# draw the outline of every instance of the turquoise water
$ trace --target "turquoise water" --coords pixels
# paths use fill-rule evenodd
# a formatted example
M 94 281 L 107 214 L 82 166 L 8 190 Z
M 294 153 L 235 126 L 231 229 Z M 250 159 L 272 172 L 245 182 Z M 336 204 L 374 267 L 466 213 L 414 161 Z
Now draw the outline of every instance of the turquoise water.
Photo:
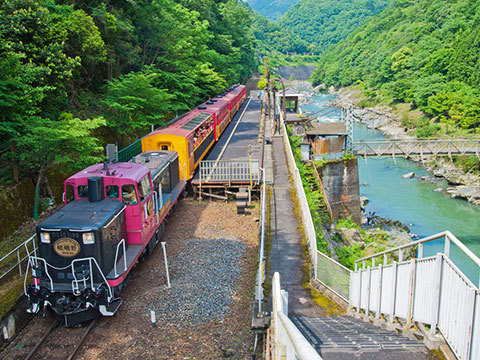
M 454 199 L 441 192 L 434 192 L 434 189 L 447 187 L 445 180 L 434 184 L 423 181 L 417 178 L 424 175 L 434 178 L 433 174 L 429 174 L 420 164 L 401 158 L 394 159 L 386 158 L 359 158 L 360 195 L 368 197 L 369 201 L 365 212 L 373 211 L 379 216 L 400 221 L 408 225 L 412 234 L 416 234 L 421 238 L 447 230 L 450 231 L 475 253 L 480 257 L 480 206 L 473 205 L 464 200 Z M 480 270 L 453 245 L 450 253 L 453 260 L 477 286 L 480 278 Z M 354 139 L 371 139 L 385 137 L 378 131 L 369 129 L 363 124 L 354 124 Z M 332 97 L 328 95 L 315 95 L 311 104 L 302 107 L 304 112 L 312 112 L 317 111 L 324 107 Z M 426 244 L 424 251 L 425 257 L 443 250 L 443 240 Z M 340 110 L 327 115 L 328 118 L 320 118 L 319 121 L 340 121 Z M 414 171 L 416 176 L 412 179 L 405 179 L 401 175 Z

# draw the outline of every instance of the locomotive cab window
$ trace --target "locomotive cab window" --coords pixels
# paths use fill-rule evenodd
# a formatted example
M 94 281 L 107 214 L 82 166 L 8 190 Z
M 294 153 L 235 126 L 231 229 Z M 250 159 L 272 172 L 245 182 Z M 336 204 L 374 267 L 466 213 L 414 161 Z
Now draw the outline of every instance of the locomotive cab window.
M 136 194 L 135 187 L 132 183 L 128 185 L 123 185 L 122 188 L 122 199 L 126 206 L 127 205 L 134 205 L 138 204 L 138 202 Z
M 142 180 L 138 183 L 138 187 L 140 199 L 140 202 L 143 202 L 147 196 L 148 197 L 151 194 L 152 190 L 150 180 L 147 174 L 146 176 L 142 178 Z
M 170 169 L 168 166 L 162 170 L 156 177 L 154 181 L 154 185 L 156 190 L 158 190 L 159 186 L 160 183 L 162 187 L 162 193 L 169 193 L 171 192 L 170 181 Z
M 77 193 L 79 198 L 88 198 L 88 185 L 81 185 L 77 186 Z
M 74 200 L 74 186 L 69 184 L 66 187 L 65 198 L 67 203 L 68 203 Z
M 119 187 L 115 185 L 107 185 L 105 191 L 106 189 L 106 197 L 109 198 L 118 198 L 119 196 Z

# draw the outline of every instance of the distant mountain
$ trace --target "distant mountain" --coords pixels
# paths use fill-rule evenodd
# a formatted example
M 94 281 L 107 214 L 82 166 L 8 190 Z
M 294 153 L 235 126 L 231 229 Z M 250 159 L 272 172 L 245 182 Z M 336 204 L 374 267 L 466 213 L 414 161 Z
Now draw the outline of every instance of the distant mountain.
M 252 23 L 252 27 L 255 37 L 258 41 L 257 48 L 261 54 L 265 54 L 276 51 L 284 54 L 293 52 L 298 53 L 304 53 L 308 51 L 308 43 L 303 40 L 297 35 L 287 30 L 283 29 L 278 25 L 269 20 L 255 11 L 251 9 Z
M 475 0 L 438 1 L 424 0 L 393 0 L 391 4 L 380 14 L 372 18 L 357 29 L 345 40 L 331 47 L 321 56 L 318 68 L 312 77 L 314 84 L 324 83 L 328 85 L 343 86 L 357 83 L 375 91 L 366 90 L 365 94 L 375 102 L 378 93 L 394 102 L 410 103 L 421 110 L 429 117 L 417 123 L 404 123 L 417 130 L 417 136 L 438 136 L 439 130 L 448 135 L 456 128 L 476 134 L 480 134 L 480 41 L 480 2 Z
M 256 11 L 260 14 L 272 21 L 276 21 L 299 0 L 243 0 L 250 5 L 250 7 Z
M 311 44 L 312 42 L 320 50 L 326 49 L 330 44 L 334 44 L 346 37 L 367 19 L 381 12 L 391 1 L 389 0 L 344 0 L 340 1 L 336 0 L 300 0 L 287 11 L 277 22 L 280 28 L 287 29 L 297 34 L 304 40 Z

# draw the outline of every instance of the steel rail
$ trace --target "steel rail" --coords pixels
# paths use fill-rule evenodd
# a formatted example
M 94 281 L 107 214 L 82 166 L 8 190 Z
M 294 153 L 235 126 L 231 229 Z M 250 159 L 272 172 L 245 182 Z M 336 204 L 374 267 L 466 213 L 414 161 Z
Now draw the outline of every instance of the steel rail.
M 67 360 L 73 360 L 76 355 L 78 351 L 81 347 L 88 334 L 89 334 L 94 325 L 96 324 L 97 320 L 98 319 L 95 319 L 91 321 L 88 327 L 80 340 L 71 354 L 68 358 Z
M 59 322 L 60 321 L 56 320 L 42 337 L 36 344 L 35 346 L 27 356 L 25 359 L 25 360 L 29 360 L 33 357 L 40 347 L 51 333 L 52 333 L 54 329 L 58 326 Z

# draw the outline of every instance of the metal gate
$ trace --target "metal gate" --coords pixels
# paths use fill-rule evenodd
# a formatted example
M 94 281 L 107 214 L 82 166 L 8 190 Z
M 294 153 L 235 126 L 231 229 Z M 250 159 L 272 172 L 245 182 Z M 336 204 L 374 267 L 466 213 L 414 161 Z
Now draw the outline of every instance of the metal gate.
M 259 164 L 259 160 L 249 161 L 224 161 L 206 160 L 200 162 L 199 173 L 201 183 L 221 182 L 222 183 L 228 182 L 241 183 L 258 183 L 260 178 Z

